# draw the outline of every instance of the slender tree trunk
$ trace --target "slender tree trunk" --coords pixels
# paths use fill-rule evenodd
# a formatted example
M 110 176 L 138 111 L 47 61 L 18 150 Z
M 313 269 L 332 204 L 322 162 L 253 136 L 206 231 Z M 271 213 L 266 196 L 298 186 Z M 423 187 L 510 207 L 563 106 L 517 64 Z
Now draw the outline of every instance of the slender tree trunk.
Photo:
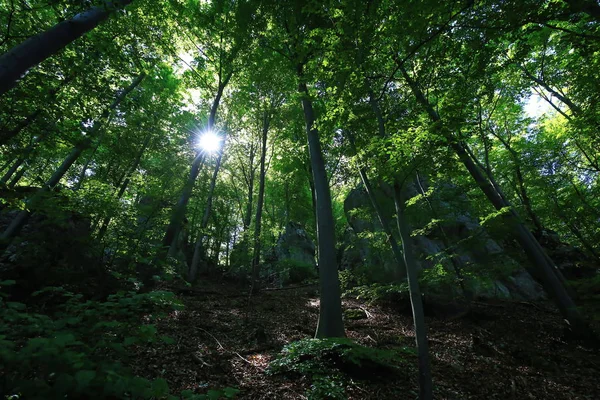
M 128 171 L 125 173 L 123 182 L 121 183 L 118 191 L 116 197 L 117 200 L 120 200 L 127 188 L 129 184 L 131 177 L 135 172 L 139 164 L 144 153 L 150 142 L 152 135 L 150 132 L 146 136 L 140 150 L 136 156 L 134 162 Z M 98 240 L 102 239 L 106 232 L 111 219 L 113 215 L 110 214 L 104 218 L 100 227 L 97 237 Z
M 255 179 L 254 166 L 254 160 L 256 151 L 253 143 L 251 146 L 249 158 L 249 167 L 247 176 L 248 190 L 246 207 L 246 211 L 244 217 L 243 224 L 243 228 L 245 232 L 250 226 L 253 208 L 254 183 Z
M 114 0 L 107 1 L 102 5 L 91 8 L 67 20 L 61 22 L 46 31 L 27 39 L 7 52 L 0 56 L 0 96 L 16 85 L 18 80 L 31 68 L 37 65 L 92 29 L 108 18 L 115 10 L 127 6 L 133 0 Z
M 59 167 L 41 189 L 29 199 L 27 201 L 28 205 L 34 204 L 41 199 L 44 193 L 51 191 L 57 185 L 68 170 L 84 151 L 91 146 L 102 126 L 102 122 L 106 120 L 114 109 L 116 109 L 126 96 L 139 85 L 144 78 L 146 74 L 141 74 L 125 89 L 119 93 L 113 102 L 102 114 L 100 118 L 94 125 L 91 131 L 87 134 L 86 138 L 77 144 Z M 31 211 L 26 209 L 22 211 L 13 219 L 0 238 L 0 252 L 4 252 L 14 237 L 18 235 L 20 231 L 31 215 Z
M 431 375 L 427 337 L 427 331 L 420 288 L 418 280 L 417 265 L 413 252 L 409 228 L 404 215 L 404 200 L 402 196 L 402 188 L 398 176 L 394 177 L 394 202 L 396 209 L 396 216 L 399 234 L 402 241 L 403 252 L 401 252 L 393 236 L 372 189 L 364 168 L 359 168 L 359 172 L 373 206 L 375 208 L 381 224 L 384 228 L 399 266 L 403 266 L 408 282 L 415 332 L 415 336 L 418 355 L 420 400 L 433 400 L 433 388 Z M 385 122 L 377 101 L 370 89 L 370 103 L 378 122 L 379 137 L 385 138 Z M 350 134 L 350 142 L 356 153 L 352 136 Z
M 461 290 L 466 301 L 470 304 L 473 299 L 472 292 L 466 288 L 463 274 L 462 273 L 463 266 L 461 262 L 455 254 L 450 252 L 450 240 L 443 226 L 439 225 L 439 228 L 441 235 L 442 242 L 446 250 L 445 251 L 449 258 L 455 272 Z M 433 217 L 438 220 L 440 219 L 439 215 L 433 205 L 426 193 L 421 181 L 421 179 L 417 171 L 416 178 L 417 185 L 431 212 Z
M 24 175 L 27 171 L 27 167 L 23 166 L 14 176 L 10 182 L 8 183 L 8 187 L 12 189 L 13 188 L 14 188 L 19 181 Z
M 521 65 L 518 67 L 523 71 L 524 75 L 542 87 L 548 92 L 552 94 L 553 96 L 557 98 L 563 103 L 569 107 L 574 114 L 578 114 L 581 113 L 581 108 L 568 98 L 552 88 L 549 84 L 542 80 L 536 77 L 532 74 L 524 67 Z
M 204 163 L 205 157 L 204 153 L 198 152 L 191 166 L 190 173 L 187 181 L 183 188 L 182 193 L 174 209 L 162 243 L 162 249 L 158 255 L 158 260 L 164 260 L 166 257 L 169 250 L 179 234 L 185 215 L 186 208 L 192 193 L 195 182 L 201 167 Z
M 222 156 L 224 152 L 222 148 L 221 150 L 215 164 L 215 168 L 212 176 L 206 205 L 200 227 L 200 231 L 196 240 L 192 262 L 189 269 L 189 275 L 188 280 L 193 283 L 197 277 L 201 259 L 204 255 L 203 247 L 204 231 L 208 225 L 210 215 L 212 208 L 213 195 L 216 186 L 216 182 L 221 163 Z
M 365 167 L 359 166 L 358 171 L 369 199 L 386 236 L 397 262 L 397 268 L 395 272 L 396 278 L 399 280 L 406 276 L 406 268 L 404 262 L 404 258 L 401 249 L 393 235 L 390 227 L 387 221 L 380 205 L 376 198 L 374 190 L 368 178 Z M 345 134 L 349 141 L 352 149 L 354 153 L 357 153 L 354 140 L 352 133 L 346 131 Z
M 205 154 L 199 150 L 193 162 L 188 179 L 182 191 L 181 197 L 174 209 L 162 243 L 162 249 L 157 253 L 157 261 L 164 261 L 168 254 L 174 252 L 174 244 L 179 234 L 185 215 L 186 209 L 194 187 L 196 179 L 199 173 L 200 168 L 205 159 Z M 218 109 L 223 92 L 230 79 L 233 74 L 229 74 L 224 81 L 219 83 L 216 95 L 211 107 L 208 122 L 207 129 L 212 130 L 214 126 Z
M 557 213 L 559 217 L 571 232 L 590 253 L 596 260 L 600 260 L 600 255 L 596 251 L 592 245 L 583 235 L 579 229 L 576 225 L 569 221 L 569 219 L 562 210 L 562 208 L 559 203 L 557 197 L 553 195 L 552 198 Z
M 24 150 L 22 154 L 12 165 L 2 177 L 0 180 L 0 183 L 5 184 L 11 179 L 13 175 L 18 169 L 26 160 L 29 155 L 40 141 L 41 141 L 44 135 L 40 135 L 35 137 L 31 144 Z
M 503 217 L 507 225 L 511 228 L 516 239 L 527 255 L 535 271 L 534 275 L 542 280 L 545 290 L 554 300 L 562 314 L 569 322 L 571 328 L 575 333 L 584 337 L 590 337 L 592 333 L 587 323 L 572 300 L 561 279 L 561 275 L 532 234 L 521 222 L 517 213 L 496 190 L 468 154 L 463 143 L 457 141 L 450 132 L 443 124 L 439 116 L 425 97 L 418 85 L 408 74 L 404 67 L 400 66 L 400 70 L 405 79 L 419 103 L 424 107 L 430 118 L 437 126 L 477 184 L 495 208 L 499 210 L 507 208 L 508 212 L 504 213 Z
M 307 138 L 315 188 L 315 195 L 317 220 L 318 260 L 320 280 L 320 309 L 319 320 L 316 333 L 316 338 L 339 337 L 345 336 L 344 325 L 342 319 L 341 294 L 336 258 L 334 222 L 330 192 L 318 131 L 314 126 L 315 116 L 307 86 L 303 81 L 302 64 L 298 68 L 298 76 L 301 80 L 298 89 L 301 95 L 306 125 Z
M 259 280 L 260 276 L 261 234 L 262 215 L 263 211 L 265 184 L 266 165 L 267 138 L 270 122 L 270 118 L 269 111 L 265 110 L 263 118 L 263 125 L 261 141 L 260 169 L 259 174 L 259 185 L 255 219 L 254 242 L 252 265 L 252 292 L 260 290 L 260 284 Z
M 96 141 L 92 152 L 84 164 L 77 178 L 77 182 L 73 188 L 74 192 L 80 189 L 87 175 L 86 174 L 89 167 L 95 157 L 95 155 L 100 145 L 101 140 L 103 135 L 100 135 Z
M 15 127 L 11 130 L 0 134 L 0 144 L 4 144 L 35 122 L 44 109 L 40 108 L 30 114 Z M 47 101 L 54 101 L 56 95 L 60 90 L 66 86 L 72 81 L 76 74 L 72 74 L 63 79 L 62 81 L 57 87 L 49 91 L 47 97 Z
M 419 375 L 419 383 L 420 389 L 419 398 L 422 400 L 429 400 L 433 399 L 433 389 L 429 357 L 427 337 L 427 331 L 420 288 L 418 280 L 417 266 L 412 247 L 412 241 L 409 228 L 404 213 L 405 201 L 403 197 L 401 184 L 396 180 L 394 183 L 394 200 L 395 204 L 398 229 L 401 237 L 406 270 L 415 329 L 415 336 L 418 355 Z

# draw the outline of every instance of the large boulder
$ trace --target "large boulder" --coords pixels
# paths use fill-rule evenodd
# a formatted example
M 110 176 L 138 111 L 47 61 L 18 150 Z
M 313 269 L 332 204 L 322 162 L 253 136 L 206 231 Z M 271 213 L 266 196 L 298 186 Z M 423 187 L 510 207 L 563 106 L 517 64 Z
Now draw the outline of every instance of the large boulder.
M 432 215 L 430 208 L 413 204 L 407 208 L 407 217 L 412 227 L 416 229 L 413 235 L 413 248 L 418 260 L 418 269 L 425 270 L 442 267 L 449 275 L 453 275 L 456 267 L 470 271 L 479 278 L 472 280 L 471 294 L 475 297 L 527 300 L 536 300 L 545 297 L 542 288 L 521 266 L 519 262 L 508 256 L 501 243 L 490 236 L 484 227 L 467 211 L 445 201 L 438 201 L 436 207 L 444 212 L 443 218 L 435 224 L 430 224 L 431 219 L 440 218 L 440 215 Z M 392 281 L 396 261 L 390 249 L 377 216 L 373 210 L 368 196 L 363 187 L 352 189 L 344 202 L 344 209 L 350 228 L 345 234 L 343 254 L 341 258 L 342 268 L 368 270 L 372 278 L 381 282 Z M 375 194 L 382 209 L 385 218 L 396 236 L 395 210 L 390 190 L 384 183 L 375 189 Z M 410 199 L 418 195 L 414 185 L 409 183 L 405 190 L 405 196 Z M 457 285 L 452 284 L 446 290 L 457 291 L 448 295 L 459 295 Z
M 315 253 L 315 244 L 309 236 L 304 228 L 300 224 L 290 221 L 287 225 L 284 232 L 279 237 L 275 249 L 276 258 L 279 263 L 287 263 L 293 265 L 307 265 L 316 268 Z

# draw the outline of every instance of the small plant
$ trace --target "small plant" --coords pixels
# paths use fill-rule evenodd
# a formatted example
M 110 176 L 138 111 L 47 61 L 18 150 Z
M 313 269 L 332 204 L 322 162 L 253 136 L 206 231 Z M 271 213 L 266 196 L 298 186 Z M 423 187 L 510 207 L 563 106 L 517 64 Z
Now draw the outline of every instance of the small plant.
M 350 379 L 379 378 L 395 374 L 400 371 L 398 367 L 406 358 L 415 354 L 408 348 L 382 350 L 362 346 L 346 338 L 328 338 L 326 339 L 306 339 L 291 343 L 285 346 L 277 359 L 271 362 L 267 371 L 270 374 L 284 374 L 310 377 L 312 385 L 308 394 L 310 399 L 345 399 L 344 388 Z
M 345 292 L 345 296 L 356 296 L 357 299 L 364 300 L 372 304 L 377 304 L 396 305 L 401 304 L 409 300 L 408 286 L 406 283 L 389 285 L 391 284 L 384 284 L 374 283 L 376 284 L 364 285 L 355 287 Z
M 10 301 L 5 293 L 0 293 L 0 363 L 4 377 L 0 382 L 0 392 L 16 398 L 38 399 L 59 398 L 167 398 L 169 394 L 167 382 L 161 378 L 151 381 L 134 375 L 119 361 L 127 356 L 126 347 L 134 345 L 161 341 L 168 344 L 174 342 L 171 338 L 157 335 L 157 330 L 151 322 L 170 309 L 181 308 L 172 292 L 155 292 L 140 294 L 133 292 L 120 292 L 110 296 L 103 302 L 82 299 L 82 295 L 70 292 L 61 287 L 48 287 L 32 294 L 36 301 L 33 307 L 22 303 Z M 0 287 L 14 285 L 15 281 L 2 281 Z M 142 323 L 142 317 L 146 319 L 151 323 Z

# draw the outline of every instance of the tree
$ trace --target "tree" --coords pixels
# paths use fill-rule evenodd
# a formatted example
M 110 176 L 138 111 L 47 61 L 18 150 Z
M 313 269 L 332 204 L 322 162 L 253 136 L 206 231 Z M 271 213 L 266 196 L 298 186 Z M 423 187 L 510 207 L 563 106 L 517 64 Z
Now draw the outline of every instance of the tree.
M 60 22 L 48 30 L 28 39 L 1 56 L 0 57 L 0 96 L 16 85 L 18 80 L 31 68 L 37 65 L 97 26 L 111 15 L 115 10 L 123 8 L 132 2 L 132 0 L 116 0 L 114 1 L 107 1 L 101 6 L 93 7 L 67 20 Z

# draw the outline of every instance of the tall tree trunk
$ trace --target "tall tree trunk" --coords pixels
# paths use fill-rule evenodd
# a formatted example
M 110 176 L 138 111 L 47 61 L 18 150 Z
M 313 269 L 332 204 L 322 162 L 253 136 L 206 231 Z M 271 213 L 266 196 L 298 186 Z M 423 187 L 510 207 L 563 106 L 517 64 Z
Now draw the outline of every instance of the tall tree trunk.
M 251 145 L 249 157 L 249 168 L 245 178 L 247 182 L 248 188 L 246 208 L 246 211 L 244 215 L 243 226 L 244 232 L 250 227 L 253 209 L 254 182 L 255 180 L 254 161 L 256 150 L 253 143 Z
M 400 280 L 406 276 L 406 269 L 401 249 L 393 235 L 390 227 L 386 219 L 382 208 L 377 199 L 373 188 L 369 179 L 368 178 L 366 170 L 363 166 L 359 166 L 358 172 L 372 206 L 382 227 L 397 262 L 397 268 L 395 272 L 396 278 Z M 353 135 L 351 132 L 346 131 L 345 134 L 349 141 L 353 152 L 357 153 Z
M 92 152 L 82 167 L 77 179 L 77 182 L 73 188 L 74 192 L 80 189 L 87 175 L 87 171 L 90 165 L 94 159 L 97 151 L 101 143 L 103 135 L 102 133 L 95 142 L 95 144 Z
M 418 280 L 417 266 L 412 247 L 412 241 L 409 228 L 404 213 L 405 202 L 402 191 L 402 186 L 397 179 L 394 183 L 394 199 L 398 229 L 401 237 L 406 270 L 415 329 L 415 336 L 418 355 L 419 375 L 419 383 L 420 389 L 419 398 L 422 400 L 428 400 L 433 399 L 433 390 L 427 339 L 427 331 L 420 288 Z
M 473 295 L 471 291 L 466 288 L 463 274 L 462 272 L 463 266 L 456 254 L 450 252 L 450 240 L 444 228 L 440 224 L 438 228 L 441 234 L 442 243 L 445 247 L 445 251 L 449 258 L 455 272 L 461 290 L 466 301 L 470 304 L 473 299 Z M 432 214 L 433 218 L 439 220 L 440 217 L 429 198 L 423 186 L 419 173 L 417 171 L 416 176 L 416 180 L 419 191 L 425 200 Z
M 196 179 L 203 164 L 205 159 L 205 154 L 201 152 L 198 152 L 194 160 L 193 160 L 187 182 L 185 184 L 178 202 L 174 208 L 164 237 L 162 243 L 162 248 L 158 254 L 158 259 L 163 260 L 165 259 L 172 245 L 176 239 L 180 231 L 185 215 L 187 205 L 191 196 Z
M 256 291 L 260 289 L 260 284 L 259 280 L 260 276 L 260 266 L 261 244 L 260 235 L 261 237 L 261 228 L 264 199 L 265 183 L 266 165 L 265 167 L 267 148 L 267 138 L 271 117 L 268 110 L 264 110 L 263 125 L 261 141 L 260 169 L 259 174 L 259 185 L 255 219 L 254 240 L 254 245 L 252 263 L 252 292 Z
M 157 257 L 158 261 L 164 260 L 168 254 L 173 252 L 173 246 L 178 236 L 184 219 L 187 206 L 195 184 L 196 179 L 199 173 L 200 168 L 205 159 L 205 154 L 200 150 L 193 161 L 188 179 L 182 191 L 181 197 L 174 209 L 162 243 L 162 249 L 158 252 Z M 216 95 L 211 107 L 208 122 L 207 129 L 212 130 L 214 126 L 218 109 L 223 92 L 232 75 L 233 74 L 229 74 L 224 81 L 219 83 Z
M 526 212 L 535 228 L 534 235 L 539 235 L 543 232 L 543 227 L 539 218 L 533 209 L 533 207 L 525 185 L 519 155 L 515 149 L 511 146 L 510 142 L 501 137 L 498 133 L 491 132 L 501 143 L 511 156 L 514 166 L 517 183 L 517 189 Z
M 127 6 L 133 0 L 115 0 L 105 1 L 102 5 L 91 8 L 67 20 L 61 22 L 46 31 L 29 38 L 0 56 L 0 96 L 15 86 L 20 78 L 31 68 L 37 65 L 92 29 L 108 18 L 115 10 Z
M 44 109 L 39 108 L 30 114 L 15 127 L 9 131 L 0 134 L 0 144 L 4 144 L 35 122 Z M 59 91 L 70 83 L 74 78 L 76 74 L 71 74 L 64 79 L 63 79 L 59 85 L 48 92 L 47 99 L 49 101 L 53 101 L 56 95 Z
M 0 183 L 6 184 L 12 177 L 17 170 L 26 160 L 30 153 L 34 150 L 37 145 L 42 139 L 44 136 L 43 134 L 35 137 L 31 143 L 24 150 L 20 157 L 16 160 L 3 176 L 0 180 Z
M 14 188 L 19 181 L 24 175 L 27 171 L 27 167 L 23 166 L 14 176 L 10 182 L 8 183 L 8 187 L 12 189 L 13 188 Z
M 396 216 L 399 234 L 402 241 L 403 253 L 399 248 L 384 217 L 383 212 L 379 206 L 364 169 L 359 168 L 360 174 L 372 204 L 386 233 L 399 266 L 403 266 L 407 277 L 415 331 L 415 336 L 418 355 L 419 379 L 420 390 L 419 395 L 420 400 L 433 400 L 433 388 L 431 374 L 424 312 L 417 271 L 417 264 L 413 253 L 412 242 L 407 222 L 404 216 L 404 200 L 402 196 L 402 186 L 398 176 L 394 176 L 394 188 L 393 197 L 396 210 Z M 369 88 L 369 95 L 370 103 L 378 122 L 379 137 L 385 138 L 385 122 L 377 100 Z M 351 147 L 355 147 L 351 136 Z
M 126 88 L 118 94 L 116 98 L 110 106 L 104 111 L 84 140 L 80 141 L 72 150 L 59 167 L 41 189 L 29 199 L 27 201 L 28 204 L 35 204 L 42 197 L 44 193 L 51 191 L 57 185 L 68 170 L 84 151 L 92 145 L 102 127 L 102 122 L 106 120 L 114 109 L 116 109 L 126 96 L 139 85 L 146 75 L 142 73 Z M 12 240 L 20 231 L 32 214 L 28 209 L 22 211 L 13 219 L 0 238 L 0 252 L 4 252 Z
M 507 225 L 512 229 L 514 237 L 524 250 L 534 269 L 534 275 L 541 280 L 546 291 L 554 300 L 557 306 L 575 333 L 584 337 L 590 337 L 592 333 L 587 323 L 579 311 L 566 289 L 555 266 L 551 261 L 530 231 L 520 222 L 520 218 L 514 209 L 496 190 L 494 186 L 486 178 L 480 169 L 468 154 L 463 143 L 457 141 L 446 127 L 417 84 L 408 74 L 403 66 L 398 67 L 416 99 L 424 108 L 432 121 L 437 125 L 439 130 L 446 138 L 448 142 L 477 184 L 495 208 L 499 210 L 507 208 L 508 212 L 504 213 L 503 217 Z
M 120 200 L 127 188 L 131 179 L 131 177 L 135 172 L 140 162 L 143 155 L 149 144 L 152 137 L 152 133 L 148 133 L 145 138 L 140 150 L 136 156 L 134 162 L 127 172 L 125 173 L 123 182 L 121 183 L 118 191 L 116 197 L 117 200 Z M 106 232 L 111 219 L 113 215 L 109 213 L 103 220 L 98 233 L 97 239 L 102 239 Z
M 562 210 L 564 209 L 560 205 L 556 196 L 552 194 L 552 199 L 555 206 L 556 211 L 559 217 L 571 232 L 590 253 L 596 260 L 600 260 L 600 255 L 596 251 L 593 246 L 583 235 L 579 229 L 576 225 L 572 223 Z
M 202 258 L 204 256 L 203 241 L 205 236 L 204 231 L 208 225 L 208 223 L 212 207 L 213 196 L 220 167 L 224 149 L 222 148 L 216 161 L 214 171 L 212 176 L 206 205 L 200 227 L 200 231 L 196 240 L 192 262 L 190 266 L 188 280 L 193 283 L 197 278 L 199 266 Z
M 314 126 L 315 116 L 307 86 L 303 79 L 303 67 L 301 64 L 298 68 L 298 76 L 300 80 L 298 89 L 301 96 L 306 126 L 307 138 L 315 188 L 315 195 L 317 222 L 318 260 L 320 280 L 320 307 L 319 320 L 316 332 L 316 338 L 339 337 L 345 336 L 344 325 L 342 320 L 341 293 L 336 258 L 334 222 L 330 192 L 318 131 Z

